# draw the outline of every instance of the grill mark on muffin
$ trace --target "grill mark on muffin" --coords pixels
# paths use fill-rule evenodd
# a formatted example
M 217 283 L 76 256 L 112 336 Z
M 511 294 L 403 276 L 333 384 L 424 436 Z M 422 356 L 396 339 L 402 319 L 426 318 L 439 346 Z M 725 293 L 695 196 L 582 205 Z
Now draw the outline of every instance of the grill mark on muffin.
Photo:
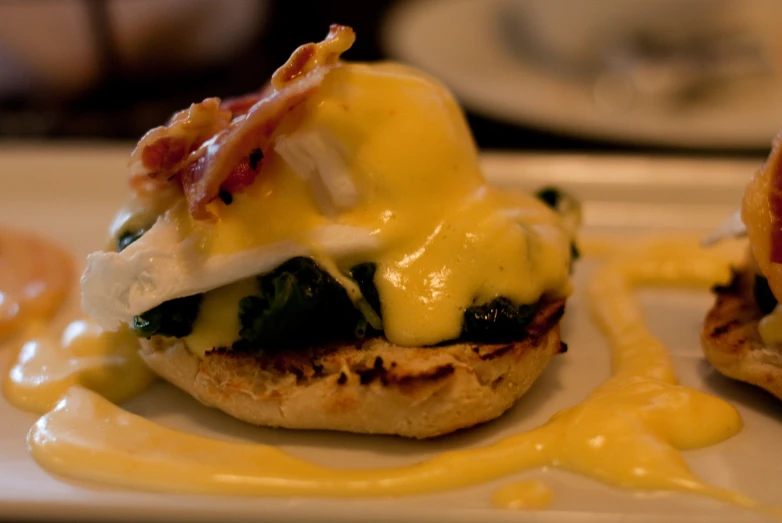
M 729 321 L 715 326 L 711 332 L 711 337 L 720 337 L 724 335 L 733 329 L 741 323 L 737 319 L 733 319 Z
M 779 364 L 764 358 L 766 351 L 780 351 L 776 346 L 767 347 L 763 342 L 758 331 L 758 321 L 765 315 L 755 301 L 753 291 L 754 273 L 745 269 L 734 270 L 731 281 L 726 285 L 713 288 L 716 298 L 715 303 L 706 315 L 701 334 L 705 354 L 710 363 L 720 372 L 729 377 L 761 387 L 782 399 L 782 376 Z
M 253 368 L 281 376 L 287 374 L 294 376 L 297 384 L 308 383 L 314 380 L 333 375 L 336 385 L 346 385 L 355 375 L 359 384 L 366 386 L 378 382 L 384 386 L 402 386 L 407 387 L 434 383 L 453 374 L 462 357 L 449 352 L 448 345 L 413 349 L 422 351 L 443 350 L 453 362 L 444 362 L 430 368 L 423 370 L 393 360 L 393 352 L 385 352 L 383 357 L 373 354 L 382 338 L 367 338 L 346 343 L 332 343 L 305 349 L 281 349 L 273 351 L 242 351 L 221 347 L 207 352 L 204 358 L 220 358 L 224 364 L 247 369 Z M 519 357 L 535 346 L 558 324 L 564 313 L 564 301 L 542 303 L 525 336 L 511 343 L 495 344 L 468 344 L 464 356 L 472 353 L 477 361 L 490 361 L 514 352 Z M 558 349 L 563 350 L 566 345 L 562 343 Z
M 372 367 L 365 370 L 357 370 L 356 372 L 359 376 L 361 385 L 366 385 L 379 378 L 384 385 L 387 385 L 386 377 L 387 373 L 384 367 L 384 363 L 382 357 L 378 356 L 375 359 Z
M 762 348 L 763 344 L 757 329 L 757 323 L 764 315 L 758 306 L 753 296 L 751 282 L 755 275 L 750 272 L 733 269 L 731 279 L 727 285 L 715 286 L 712 290 L 716 295 L 716 300 L 714 305 L 708 313 L 704 323 L 703 334 L 711 343 L 719 346 L 725 355 L 732 354 L 735 358 L 748 351 L 752 352 L 756 346 Z
M 434 382 L 449 376 L 455 372 L 455 367 L 449 363 L 436 367 L 429 371 L 413 375 L 408 374 L 400 377 L 396 377 L 392 383 L 399 385 L 408 385 L 414 382 Z
M 475 351 L 478 357 L 483 361 L 488 361 L 496 358 L 501 356 L 509 351 L 513 350 L 516 345 L 512 343 L 498 346 L 489 346 L 487 350 L 483 352 L 479 349 Z
M 414 383 L 431 382 L 435 382 L 454 373 L 455 369 L 453 365 L 449 363 L 441 365 L 423 372 L 413 373 L 407 372 L 397 373 L 390 369 L 397 367 L 395 361 L 391 364 L 389 369 L 385 368 L 383 359 L 377 356 L 371 368 L 354 371 L 359 377 L 359 381 L 361 385 L 368 385 L 378 380 L 383 386 L 389 386 L 394 385 L 403 386 L 410 385 Z

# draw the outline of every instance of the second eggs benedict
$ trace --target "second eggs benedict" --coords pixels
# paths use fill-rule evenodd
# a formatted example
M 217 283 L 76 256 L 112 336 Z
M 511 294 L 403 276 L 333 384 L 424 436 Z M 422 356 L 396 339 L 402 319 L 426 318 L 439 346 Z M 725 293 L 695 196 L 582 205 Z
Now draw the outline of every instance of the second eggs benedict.
M 133 195 L 112 224 L 112 251 L 92 253 L 82 279 L 83 309 L 108 329 L 130 324 L 144 340 L 142 354 L 151 369 L 203 402 L 251 423 L 292 428 L 317 428 L 426 438 L 496 418 L 526 392 L 554 354 L 562 350 L 558 326 L 570 288 L 569 278 L 578 208 L 562 194 L 548 190 L 540 197 L 487 186 L 479 167 L 476 148 L 460 109 L 448 91 L 431 77 L 398 63 L 354 64 L 339 60 L 356 38 L 351 28 L 333 25 L 325 41 L 299 47 L 262 92 L 231 100 L 208 99 L 177 114 L 141 139 L 129 162 Z
M 747 237 L 749 244 L 746 262 L 735 270 L 733 280 L 729 285 L 715 288 L 716 301 L 708 313 L 702 329 L 702 344 L 706 357 L 718 371 L 729 377 L 757 385 L 782 400 L 782 308 L 778 305 L 782 296 L 782 142 L 778 134 L 766 163 L 756 173 L 745 189 L 741 210 L 714 235 L 714 240 L 726 237 Z

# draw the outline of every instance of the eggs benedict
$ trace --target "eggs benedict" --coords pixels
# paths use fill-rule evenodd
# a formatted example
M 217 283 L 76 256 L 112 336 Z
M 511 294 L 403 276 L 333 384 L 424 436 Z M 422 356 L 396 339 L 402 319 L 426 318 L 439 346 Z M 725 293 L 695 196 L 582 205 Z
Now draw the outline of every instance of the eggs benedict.
M 324 41 L 299 47 L 262 91 L 235 99 L 210 98 L 174 115 L 167 124 L 147 132 L 129 158 L 132 195 L 111 225 L 109 249 L 89 255 L 82 281 L 82 308 L 107 330 L 129 324 L 142 339 L 142 357 L 155 372 L 201 401 L 248 422 L 270 426 L 390 434 L 421 438 L 440 435 L 498 417 L 527 391 L 554 354 L 564 350 L 558 327 L 568 293 L 579 207 L 564 194 L 548 189 L 537 196 L 488 186 L 480 171 L 476 148 L 463 115 L 450 93 L 433 78 L 400 63 L 352 64 L 339 59 L 356 38 L 350 27 L 334 25 Z
M 713 239 L 725 237 L 748 237 L 749 247 L 746 263 L 736 269 L 730 285 L 715 287 L 716 301 L 706 317 L 702 331 L 702 343 L 706 357 L 718 371 L 729 377 L 759 386 L 782 400 L 782 308 L 778 304 L 782 292 L 782 150 L 778 134 L 768 159 L 749 183 L 744 194 L 741 211 L 724 224 Z

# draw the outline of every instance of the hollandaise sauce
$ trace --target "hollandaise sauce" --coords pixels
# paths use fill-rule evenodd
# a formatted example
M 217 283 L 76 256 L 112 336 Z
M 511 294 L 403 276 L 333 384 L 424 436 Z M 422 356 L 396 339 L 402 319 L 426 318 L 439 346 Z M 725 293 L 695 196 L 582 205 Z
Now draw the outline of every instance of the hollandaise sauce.
M 0 228 L 0 339 L 16 331 L 27 322 L 48 317 L 59 307 L 71 288 L 73 280 L 73 265 L 70 255 L 63 249 L 51 242 L 30 234 Z
M 646 329 L 640 308 L 632 293 L 636 285 L 705 286 L 728 279 L 731 257 L 699 249 L 694 241 L 658 241 L 624 254 L 609 257 L 593 274 L 586 291 L 592 314 L 607 335 L 613 355 L 613 375 L 582 402 L 555 414 L 547 423 L 531 431 L 516 434 L 488 446 L 445 452 L 430 460 L 403 467 L 351 470 L 323 467 L 292 456 L 272 446 L 221 441 L 179 432 L 125 411 L 100 394 L 112 395 L 109 389 L 97 387 L 98 393 L 83 387 L 71 387 L 50 413 L 40 418 L 28 434 L 32 456 L 49 471 L 66 476 L 136 488 L 178 492 L 259 495 L 342 496 L 380 496 L 418 494 L 463 487 L 543 466 L 565 469 L 626 489 L 675 491 L 699 494 L 751 508 L 758 504 L 740 494 L 703 482 L 690 471 L 680 451 L 710 446 L 739 433 L 743 424 L 737 410 L 722 400 L 677 384 L 670 358 L 662 344 Z M 494 494 L 495 505 L 508 508 L 543 507 L 553 498 L 549 489 L 538 481 L 507 484 Z M 25 389 L 24 394 L 42 394 L 43 400 L 26 404 L 45 406 L 53 396 L 50 387 Z M 6 387 L 6 392 L 17 404 L 18 388 Z M 48 370 L 38 367 L 43 385 Z
M 36 413 L 43 414 L 52 409 L 71 386 L 79 385 L 95 391 L 110 401 L 118 403 L 138 394 L 152 381 L 153 375 L 140 358 L 138 338 L 126 327 L 117 332 L 105 331 L 89 320 L 77 320 L 67 326 L 59 340 L 51 336 L 43 326 L 36 324 L 29 328 L 29 339 L 23 343 L 16 361 L 4 382 L 4 394 L 13 404 L 22 409 Z

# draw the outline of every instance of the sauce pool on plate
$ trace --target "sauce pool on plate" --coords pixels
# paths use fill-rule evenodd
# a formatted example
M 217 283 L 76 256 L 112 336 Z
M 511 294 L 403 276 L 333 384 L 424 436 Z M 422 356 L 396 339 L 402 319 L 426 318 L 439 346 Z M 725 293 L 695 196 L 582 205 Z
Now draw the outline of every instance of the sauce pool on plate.
M 6 377 L 3 388 L 6 398 L 17 407 L 34 413 L 43 414 L 52 409 L 71 386 L 79 385 L 95 391 L 111 401 L 118 403 L 139 393 L 152 381 L 153 375 L 138 355 L 139 345 L 137 338 L 127 326 L 116 332 L 105 331 L 89 320 L 75 320 L 67 326 L 59 340 L 40 327 L 32 329 L 33 335 L 23 343 L 15 363 Z

